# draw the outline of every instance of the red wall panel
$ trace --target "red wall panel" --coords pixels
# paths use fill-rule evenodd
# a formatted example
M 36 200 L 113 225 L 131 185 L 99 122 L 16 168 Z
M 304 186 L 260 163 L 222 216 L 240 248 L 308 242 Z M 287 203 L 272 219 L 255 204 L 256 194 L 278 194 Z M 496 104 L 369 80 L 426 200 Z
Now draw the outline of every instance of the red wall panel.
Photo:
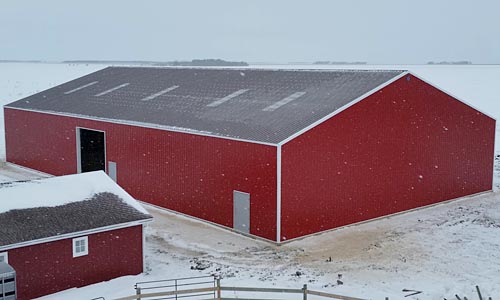
M 76 127 L 106 131 L 106 159 L 117 163 L 118 183 L 134 197 L 140 200 L 229 227 L 233 227 L 233 190 L 243 191 L 251 194 L 251 209 L 250 233 L 274 241 L 276 236 L 276 147 L 245 142 L 148 128 L 25 111 L 5 108 L 5 116 L 7 161 L 55 175 L 71 174 L 77 171 L 76 154 Z
M 400 79 L 309 131 L 282 146 L 282 239 L 289 239 L 434 203 L 492 189 L 492 177 L 494 150 L 495 121 L 413 76 Z
M 142 225 L 95 234 L 88 235 L 89 255 L 73 258 L 72 239 L 68 239 L 8 250 L 9 264 L 17 271 L 18 300 L 27 300 L 74 287 L 79 287 L 116 278 L 121 276 L 138 274 L 143 271 L 142 248 Z

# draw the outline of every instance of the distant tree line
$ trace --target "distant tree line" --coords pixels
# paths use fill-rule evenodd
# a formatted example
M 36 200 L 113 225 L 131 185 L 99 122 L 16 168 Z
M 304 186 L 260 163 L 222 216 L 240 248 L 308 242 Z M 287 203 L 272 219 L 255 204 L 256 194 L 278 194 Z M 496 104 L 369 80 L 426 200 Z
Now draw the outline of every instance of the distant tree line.
M 426 64 L 431 65 L 470 65 L 473 63 L 470 61 L 446 61 L 436 62 L 430 61 Z
M 43 63 L 43 61 L 39 60 L 0 60 L 0 63 Z
M 170 66 L 247 66 L 250 65 L 246 62 L 240 61 L 241 62 L 231 61 L 227 61 L 220 59 L 194 59 L 190 61 L 177 61 L 171 62 Z
M 337 61 L 336 61 L 317 61 L 312 64 L 319 65 L 364 65 L 368 63 L 366 62 L 357 61 L 353 62 Z
M 122 65 L 141 65 L 164 66 L 246 66 L 250 65 L 246 62 L 240 61 L 242 62 L 227 61 L 220 59 L 194 59 L 190 61 L 169 61 L 165 62 L 155 61 L 123 61 L 101 60 L 78 60 L 64 61 L 61 63 L 76 64 L 99 64 Z
M 151 61 L 142 61 L 136 60 L 132 61 L 118 60 L 66 60 L 68 61 L 63 61 L 60 63 L 71 64 L 95 64 L 116 65 L 152 65 L 157 63 L 159 62 Z

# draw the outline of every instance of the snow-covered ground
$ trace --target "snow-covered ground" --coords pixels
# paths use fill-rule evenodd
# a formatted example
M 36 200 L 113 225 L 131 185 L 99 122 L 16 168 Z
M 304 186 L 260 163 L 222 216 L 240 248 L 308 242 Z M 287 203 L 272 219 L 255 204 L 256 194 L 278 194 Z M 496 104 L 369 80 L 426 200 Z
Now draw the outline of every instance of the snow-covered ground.
M 153 280 L 218 273 L 223 276 L 222 285 L 301 288 L 304 283 L 312 288 L 329 292 L 373 299 L 444 299 L 453 299 L 455 294 L 475 299 L 474 285 L 480 285 L 484 295 L 497 299 L 500 293 L 500 191 L 468 198 L 380 220 L 325 233 L 289 243 L 279 247 L 230 232 L 214 226 L 151 207 L 147 208 L 156 218 L 147 231 L 146 273 L 138 276 L 128 276 L 78 289 L 72 289 L 48 296 L 42 299 L 90 299 L 101 296 L 109 299 L 134 294 L 133 284 L 139 281 Z M 496 118 L 500 119 L 500 102 L 495 99 L 500 93 L 500 66 L 359 66 L 364 68 L 408 69 Z M 103 66 L 78 66 L 39 64 L 0 64 L 0 103 L 3 104 L 101 68 Z M 16 167 L 6 165 L 0 168 L 0 181 L 39 177 Z M 403 289 L 420 290 L 422 294 L 406 298 Z M 0 127 L 0 140 L 3 140 L 3 127 Z M 0 144 L 0 158 L 5 152 Z M 302 68 L 315 68 L 319 66 L 298 66 Z M 338 66 L 344 68 L 359 68 L 355 66 Z M 343 284 L 338 284 L 340 273 Z
M 134 294 L 133 284 L 140 281 L 215 274 L 222 274 L 222 284 L 228 286 L 278 287 L 301 288 L 304 283 L 312 289 L 371 299 L 403 299 L 406 294 L 403 289 L 420 290 L 422 294 L 406 299 L 451 299 L 456 294 L 473 299 L 475 285 L 480 285 L 484 296 L 500 296 L 499 274 L 500 270 L 500 203 L 500 194 L 494 193 L 470 198 L 406 214 L 326 233 L 278 246 L 240 236 L 220 228 L 150 207 L 148 208 L 155 218 L 147 232 L 147 273 L 139 276 L 129 276 L 82 288 L 65 291 L 42 299 L 91 299 L 100 295 L 110 299 Z M 192 270 L 199 265 L 204 266 L 205 270 Z M 337 284 L 340 273 L 343 285 Z

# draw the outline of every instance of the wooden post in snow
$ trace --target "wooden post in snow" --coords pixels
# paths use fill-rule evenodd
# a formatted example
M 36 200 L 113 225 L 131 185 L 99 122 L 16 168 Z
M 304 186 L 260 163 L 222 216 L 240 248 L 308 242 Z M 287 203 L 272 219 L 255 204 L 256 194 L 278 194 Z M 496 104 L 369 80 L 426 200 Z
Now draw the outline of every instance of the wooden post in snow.
M 137 286 L 136 287 L 136 295 L 138 295 L 137 300 L 140 300 L 141 299 L 140 294 L 141 296 L 141 288 Z
M 217 286 L 217 300 L 220 300 L 221 298 L 221 289 L 220 278 L 217 278 L 216 282 Z

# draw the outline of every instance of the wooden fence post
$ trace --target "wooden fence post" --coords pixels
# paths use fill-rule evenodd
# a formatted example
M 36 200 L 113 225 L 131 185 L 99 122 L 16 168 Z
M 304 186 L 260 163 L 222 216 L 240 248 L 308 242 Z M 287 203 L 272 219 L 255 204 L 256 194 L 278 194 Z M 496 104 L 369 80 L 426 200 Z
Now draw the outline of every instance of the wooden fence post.
M 176 278 L 174 282 L 175 288 L 175 293 L 176 291 L 175 295 L 175 299 L 178 300 L 178 293 L 177 295 L 178 289 L 178 281 Z
M 137 300 L 140 300 L 141 299 L 140 294 L 141 296 L 141 288 L 136 286 L 136 295 L 138 295 Z
M 304 284 L 302 289 L 303 291 L 303 300 L 307 300 L 307 284 Z
M 220 278 L 217 278 L 216 282 L 217 286 L 217 300 L 220 300 L 221 298 L 221 289 Z

